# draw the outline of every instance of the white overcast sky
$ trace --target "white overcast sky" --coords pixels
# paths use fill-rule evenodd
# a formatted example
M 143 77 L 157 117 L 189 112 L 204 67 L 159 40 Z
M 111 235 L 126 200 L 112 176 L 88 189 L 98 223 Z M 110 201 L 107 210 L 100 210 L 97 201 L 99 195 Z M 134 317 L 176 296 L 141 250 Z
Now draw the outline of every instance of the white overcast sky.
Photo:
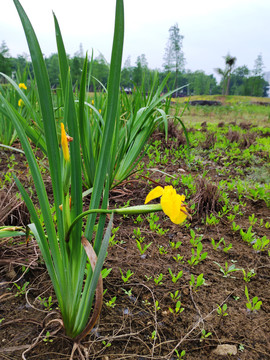
M 186 61 L 185 69 L 196 70 L 204 70 L 207 74 L 214 73 L 214 68 L 219 67 L 224 68 L 224 61 L 223 57 L 229 53 L 237 58 L 236 66 L 247 65 L 251 71 L 254 67 L 255 58 L 261 53 L 265 67 L 264 71 L 270 71 L 270 0 L 124 0 L 125 12 L 125 36 L 123 64 L 129 55 L 133 66 L 138 55 L 145 54 L 149 67 L 162 69 L 163 60 L 170 27 L 177 22 L 183 37 L 183 50 Z M 94 57 L 102 53 L 109 63 L 110 59 L 114 22 L 115 0 L 20 0 L 35 30 L 44 54 L 48 56 L 56 51 L 52 10 L 56 15 L 59 22 L 67 53 L 73 56 L 82 42 L 84 51 L 94 49 Z M 18 14 L 12 0 L 1 0 L 0 42 L 5 41 L 12 56 L 29 52 Z

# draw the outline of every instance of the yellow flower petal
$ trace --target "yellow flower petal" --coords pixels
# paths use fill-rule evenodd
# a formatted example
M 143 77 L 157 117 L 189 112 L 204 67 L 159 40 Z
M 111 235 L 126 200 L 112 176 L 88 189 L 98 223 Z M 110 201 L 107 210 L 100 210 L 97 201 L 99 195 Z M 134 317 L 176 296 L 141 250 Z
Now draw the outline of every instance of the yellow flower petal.
M 150 192 L 147 196 L 145 200 L 145 204 L 146 204 L 152 200 L 159 197 L 163 195 L 164 190 L 161 186 L 157 186 L 157 187 L 150 191 Z
M 27 88 L 25 84 L 23 83 L 19 83 L 19 88 L 21 88 L 27 90 Z
M 68 142 L 65 130 L 64 125 L 65 124 L 61 123 L 61 142 L 64 158 L 67 161 L 69 161 L 70 157 L 69 153 Z
M 21 99 L 19 99 L 18 104 L 19 107 L 22 107 L 24 104 L 23 100 Z
M 167 186 L 164 188 L 164 192 L 161 198 L 161 205 L 164 212 L 170 219 L 173 223 L 178 224 L 182 223 L 186 218 L 187 216 L 181 209 L 185 211 L 186 211 L 185 207 L 183 206 L 182 205 L 182 201 L 186 198 L 184 197 L 186 196 L 177 194 L 175 189 L 171 186 Z

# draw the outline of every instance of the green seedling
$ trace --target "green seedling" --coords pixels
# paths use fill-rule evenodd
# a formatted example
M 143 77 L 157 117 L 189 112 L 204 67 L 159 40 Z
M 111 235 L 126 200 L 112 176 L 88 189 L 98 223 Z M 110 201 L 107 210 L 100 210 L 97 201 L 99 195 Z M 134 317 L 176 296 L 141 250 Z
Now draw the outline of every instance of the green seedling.
M 173 283 L 175 283 L 182 277 L 183 273 L 183 271 L 179 271 L 177 275 L 173 274 L 171 268 L 168 268 L 168 270 L 171 276 Z
M 47 343 L 52 343 L 53 341 L 54 340 L 50 338 L 50 333 L 51 332 L 47 331 L 44 338 L 43 339 L 44 342 Z
M 138 250 L 139 250 L 141 255 L 143 255 L 150 246 L 151 246 L 152 242 L 151 242 L 148 244 L 143 245 L 143 246 L 142 248 L 142 244 L 140 240 L 136 240 Z
M 233 222 L 235 218 L 236 215 L 235 214 L 231 214 L 227 216 L 227 218 L 229 222 Z
M 206 259 L 208 253 L 206 252 L 202 253 L 202 250 L 203 246 L 201 242 L 198 243 L 196 250 L 196 255 L 195 253 L 195 249 L 193 248 L 191 249 L 192 253 L 191 259 L 189 260 L 188 261 L 188 262 L 191 266 L 196 265 L 200 262 Z
M 227 310 L 227 304 L 223 304 L 223 305 L 222 307 L 218 305 L 217 312 L 219 316 L 228 316 L 228 313 L 226 312 Z
M 158 246 L 158 247 L 160 255 L 167 254 L 168 252 L 168 250 L 163 246 L 162 245 Z
M 48 299 L 45 297 L 44 298 L 38 297 L 38 301 L 39 300 L 41 305 L 42 305 L 49 311 L 53 310 L 52 309 L 52 296 L 49 296 Z
M 240 228 L 240 227 L 241 226 L 237 225 L 236 224 L 233 220 L 232 225 L 232 227 L 231 227 L 234 232 L 238 231 Z
M 159 235 L 163 235 L 167 233 L 169 230 L 170 229 L 165 229 L 161 228 L 158 224 L 158 228 L 156 229 L 156 233 Z
M 146 237 L 141 236 L 141 232 L 140 228 L 135 228 L 133 231 L 134 235 L 133 237 L 140 242 L 143 242 L 145 238 Z
M 232 247 L 232 244 L 230 243 L 229 245 L 224 247 L 223 250 L 226 254 Z M 224 245 L 226 245 L 225 242 Z
M 223 237 L 216 243 L 215 241 L 212 237 L 211 239 L 211 243 L 213 247 L 214 250 L 217 250 L 220 246 L 221 242 L 222 243 L 224 244 L 225 242 Z
M 177 359 L 183 359 L 186 353 L 185 349 L 184 351 L 183 349 L 181 352 L 180 354 L 176 348 L 175 350 L 175 354 L 176 352 Z
M 157 333 L 155 329 L 151 334 L 151 338 L 152 340 L 156 340 L 157 336 Z
M 104 279 L 109 275 L 112 270 L 112 268 L 109 269 L 105 268 L 104 269 L 103 268 L 101 272 L 102 278 L 103 279 Z
M 210 216 L 207 215 L 206 220 L 206 224 L 210 226 L 216 226 L 220 221 L 220 220 L 216 218 L 213 214 L 210 214 Z
M 155 276 L 154 281 L 156 285 L 162 285 L 163 283 L 162 284 L 163 275 L 161 272 L 157 278 Z
M 114 308 L 116 305 L 116 297 L 115 295 L 112 299 L 106 302 L 105 303 L 106 306 L 112 308 Z
M 155 302 L 155 310 L 158 311 L 161 309 L 159 305 L 159 303 L 157 299 Z
M 177 243 L 170 241 L 169 242 L 172 249 L 178 249 L 182 244 L 182 242 L 181 241 L 175 242 Z
M 221 272 L 222 272 L 224 278 L 225 277 L 229 277 L 231 273 L 236 271 L 240 271 L 243 269 L 239 269 L 235 267 L 235 264 L 233 264 L 229 266 L 228 267 L 228 263 L 226 260 L 224 269 L 219 263 L 218 263 L 214 261 L 214 263 L 218 265 Z
M 254 237 L 255 233 L 252 233 L 252 226 L 250 226 L 247 231 L 248 232 L 244 232 L 243 229 L 240 229 L 240 234 L 243 240 L 249 243 L 251 243 L 254 239 Z
M 175 301 L 179 299 L 180 297 L 180 295 L 179 290 L 177 290 L 173 293 L 170 292 L 170 296 L 173 301 Z
M 177 262 L 179 262 L 183 263 L 183 256 L 182 256 L 179 254 L 178 254 L 172 258 Z
M 125 294 L 129 297 L 133 296 L 132 295 L 132 288 L 128 290 L 127 290 L 123 288 L 121 288 Z
M 248 302 L 246 304 L 247 309 L 250 311 L 258 311 L 260 308 L 262 304 L 262 301 L 258 301 L 258 297 L 256 296 L 251 299 L 253 300 L 250 300 L 247 286 L 245 286 L 245 294 Z
M 270 223 L 267 221 L 265 224 L 265 228 L 268 229 L 270 228 Z
M 152 276 L 149 276 L 145 275 L 146 280 L 149 281 L 152 279 Z
M 5 318 L 1 318 L 0 321 L 0 325 L 5 319 Z
M 124 275 L 120 267 L 119 270 L 121 274 L 122 280 L 123 280 L 125 284 L 126 283 L 128 282 L 130 277 L 134 274 L 130 269 L 127 270 L 126 275 Z
M 200 342 L 204 341 L 204 340 L 212 335 L 211 331 L 210 333 L 209 331 L 207 334 L 205 329 L 202 329 L 201 332 Z
M 22 285 L 24 286 L 21 286 L 16 283 L 14 283 L 14 285 L 17 289 L 15 296 L 16 297 L 20 296 L 25 294 L 27 290 L 26 289 L 29 284 L 29 282 L 26 282 Z
M 196 235 L 193 229 L 190 229 L 190 233 L 191 237 L 190 242 L 192 246 L 196 246 L 202 241 L 203 235 L 201 235 L 198 237 L 196 237 Z
M 180 306 L 182 305 L 180 300 L 179 299 L 176 303 L 174 308 L 169 307 L 169 311 L 173 314 L 178 315 L 176 314 L 181 314 L 184 310 L 184 308 Z
M 249 282 L 253 276 L 254 277 L 256 274 L 254 269 L 253 269 L 247 272 L 243 269 L 242 269 L 244 281 L 247 282 Z
M 198 276 L 195 282 L 195 278 L 193 274 L 191 274 L 190 286 L 194 289 L 195 287 L 195 291 L 197 291 L 199 287 L 203 285 L 205 282 L 205 280 L 203 276 L 203 273 L 199 275 Z
M 136 219 L 134 220 L 134 224 L 139 224 L 143 222 L 143 219 L 141 215 L 138 215 Z
M 105 342 L 107 341 L 103 340 L 102 343 L 105 348 L 107 348 L 111 346 L 111 343 L 109 342 Z
M 112 229 L 112 234 L 110 238 L 109 243 L 110 246 L 114 246 L 114 245 L 118 244 L 119 241 L 115 239 L 116 233 L 118 232 L 119 228 L 120 227 L 117 227 Z
M 260 238 L 256 239 L 256 242 L 252 245 L 254 250 L 258 252 L 265 251 L 269 246 L 269 244 L 270 240 L 265 237 L 267 236 L 263 236 L 260 240 Z
M 259 218 L 255 218 L 255 214 L 254 213 L 250 216 L 249 217 L 249 222 L 252 226 L 255 225 L 258 219 Z

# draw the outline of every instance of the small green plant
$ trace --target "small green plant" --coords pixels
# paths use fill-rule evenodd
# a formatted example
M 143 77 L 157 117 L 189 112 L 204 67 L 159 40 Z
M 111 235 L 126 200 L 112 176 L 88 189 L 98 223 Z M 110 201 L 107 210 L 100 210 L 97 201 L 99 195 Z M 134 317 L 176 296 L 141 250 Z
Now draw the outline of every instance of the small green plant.
M 247 301 L 246 306 L 248 310 L 254 312 L 252 311 L 257 311 L 261 308 L 262 302 L 263 301 L 259 301 L 257 296 L 254 297 L 250 300 L 247 286 L 245 286 L 245 293 L 248 303 Z
M 177 275 L 173 274 L 171 268 L 168 268 L 168 270 L 171 276 L 173 284 L 174 283 L 175 283 L 182 277 L 183 273 L 183 271 L 179 271 Z
M 254 250 L 258 252 L 265 251 L 269 246 L 269 244 L 270 240 L 265 237 L 267 236 L 263 236 L 261 239 L 259 238 L 256 239 L 254 244 L 252 245 Z
M 45 297 L 44 298 L 38 297 L 38 301 L 39 300 L 41 305 L 42 305 L 49 311 L 53 310 L 52 309 L 52 296 L 49 296 L 48 299 Z
M 224 269 L 219 263 L 218 263 L 214 261 L 214 263 L 218 265 L 221 272 L 222 272 L 223 276 L 224 277 L 228 277 L 230 276 L 232 272 L 239 271 L 243 270 L 238 268 L 237 267 L 236 269 L 235 264 L 233 264 L 229 266 L 228 267 L 228 263 L 226 260 Z
M 102 343 L 105 348 L 107 348 L 111 346 L 111 343 L 109 342 L 105 342 L 107 341 L 103 340 Z
M 141 229 L 138 227 L 139 228 L 135 228 L 133 231 L 134 235 L 133 237 L 137 240 L 141 242 L 143 242 L 145 238 L 146 237 L 141 236 Z
M 134 220 L 134 224 L 139 224 L 143 222 L 143 219 L 141 215 L 138 215 L 136 219 Z
M 125 294 L 129 297 L 133 296 L 132 295 L 132 288 L 128 290 L 127 290 L 123 288 L 121 288 Z
M 249 222 L 252 226 L 255 225 L 258 219 L 259 218 L 255 218 L 255 214 L 254 213 L 250 216 L 249 217 Z
M 44 338 L 43 337 L 43 341 L 46 343 L 50 343 L 48 342 L 52 343 L 53 341 L 54 340 L 50 338 L 50 333 L 51 332 L 47 331 Z
M 127 271 L 125 276 L 121 269 L 120 267 L 119 270 L 121 274 L 122 280 L 123 280 L 125 284 L 126 283 L 128 282 L 130 277 L 134 274 L 129 268 Z
M 196 249 L 196 254 L 194 248 L 191 249 L 192 253 L 191 259 L 189 260 L 188 261 L 188 262 L 191 266 L 196 265 L 200 262 L 206 259 L 206 258 L 208 254 L 207 252 L 202 253 L 202 250 L 203 246 L 201 242 L 199 242 Z
M 224 243 L 224 238 L 222 237 L 218 242 L 214 242 L 216 241 L 212 238 L 211 239 L 211 243 L 213 247 L 214 250 L 217 250 L 220 246 L 221 243 Z
M 158 300 L 157 301 L 156 299 L 155 304 L 154 306 L 156 311 L 158 311 L 162 308 L 160 308 Z
M 206 220 L 206 224 L 210 226 L 217 226 L 215 225 L 219 224 L 220 220 L 216 218 L 213 214 L 210 214 L 210 216 L 207 215 Z
M 173 314 L 178 315 L 176 314 L 181 314 L 184 310 L 184 308 L 180 305 L 182 305 L 180 300 L 179 299 L 176 303 L 174 308 L 169 307 L 169 311 Z
M 195 289 L 195 291 L 197 291 L 199 287 L 203 285 L 205 282 L 205 280 L 203 276 L 203 273 L 199 274 L 201 275 L 198 275 L 196 280 L 195 282 L 195 278 L 193 274 L 191 274 L 191 279 L 189 283 L 190 283 L 191 288 Z
M 150 244 L 144 244 L 142 247 L 142 244 L 140 240 L 136 240 L 138 250 L 139 250 L 141 255 L 143 255 L 150 246 L 151 246 L 152 242 L 148 243 Z
M 106 302 L 105 303 L 106 306 L 112 308 L 114 308 L 116 305 L 116 297 L 115 295 L 112 299 Z
M 190 233 L 191 237 L 190 242 L 192 246 L 196 246 L 202 241 L 203 235 L 201 235 L 198 237 L 196 237 L 195 231 L 192 229 L 190 229 Z
M 211 332 L 208 332 L 207 334 L 205 329 L 202 329 L 201 332 L 200 342 L 202 342 L 213 334 Z
M 151 338 L 152 340 L 156 340 L 157 336 L 157 332 L 155 329 L 151 334 Z
M 170 245 L 172 249 L 178 249 L 182 244 L 182 242 L 181 241 L 175 242 L 169 241 Z
M 228 313 L 226 312 L 227 310 L 227 304 L 223 304 L 223 305 L 222 307 L 218 305 L 217 312 L 219 316 L 228 316 Z
M 183 263 L 183 256 L 182 256 L 179 254 L 175 255 L 177 256 L 173 256 L 173 258 L 176 262 L 180 262 Z
M 238 231 L 240 228 L 239 224 L 238 226 L 233 220 L 232 225 L 232 227 L 231 227 L 234 232 Z
M 180 354 L 176 348 L 175 350 L 175 354 L 176 352 L 177 359 L 183 359 L 186 353 L 185 349 L 184 351 L 183 349 L 181 352 Z
M 160 245 L 159 244 L 158 248 L 160 255 L 167 254 L 168 252 L 168 251 L 164 246 Z
M 173 301 L 175 301 L 179 299 L 180 297 L 179 290 L 177 290 L 173 293 L 170 292 L 170 296 Z
M 246 282 L 250 282 L 251 278 L 255 276 L 256 274 L 254 269 L 251 270 L 246 272 L 244 269 L 242 269 L 244 281 Z
M 250 226 L 247 231 L 246 233 L 243 229 L 240 229 L 240 234 L 243 240 L 249 243 L 251 243 L 254 239 L 254 235 L 256 234 L 252 232 L 252 226 Z
M 161 273 L 157 276 L 159 277 L 154 277 L 154 281 L 156 285 L 162 285 L 163 283 L 162 284 L 163 274 Z
M 26 282 L 22 285 L 24 286 L 21 286 L 16 283 L 14 283 L 14 287 L 15 286 L 17 290 L 15 296 L 16 297 L 23 295 L 26 293 L 26 289 L 29 284 L 29 282 Z
M 227 216 L 227 218 L 229 222 L 233 222 L 235 218 L 236 215 L 235 214 L 231 214 Z

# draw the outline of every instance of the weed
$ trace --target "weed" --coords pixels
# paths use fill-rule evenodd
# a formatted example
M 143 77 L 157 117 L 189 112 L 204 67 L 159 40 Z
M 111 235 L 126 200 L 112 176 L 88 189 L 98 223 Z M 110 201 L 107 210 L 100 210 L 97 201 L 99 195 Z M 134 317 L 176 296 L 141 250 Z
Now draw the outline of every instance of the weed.
M 245 286 L 245 293 L 248 303 L 247 301 L 246 306 L 248 310 L 254 312 L 252 311 L 257 311 L 261 308 L 262 302 L 263 301 L 259 301 L 257 296 L 254 297 L 250 300 L 247 286 Z
M 126 283 L 128 282 L 130 277 L 134 274 L 130 269 L 127 270 L 126 275 L 124 275 L 120 267 L 119 270 L 121 274 L 122 280 L 123 280 L 125 284 Z

